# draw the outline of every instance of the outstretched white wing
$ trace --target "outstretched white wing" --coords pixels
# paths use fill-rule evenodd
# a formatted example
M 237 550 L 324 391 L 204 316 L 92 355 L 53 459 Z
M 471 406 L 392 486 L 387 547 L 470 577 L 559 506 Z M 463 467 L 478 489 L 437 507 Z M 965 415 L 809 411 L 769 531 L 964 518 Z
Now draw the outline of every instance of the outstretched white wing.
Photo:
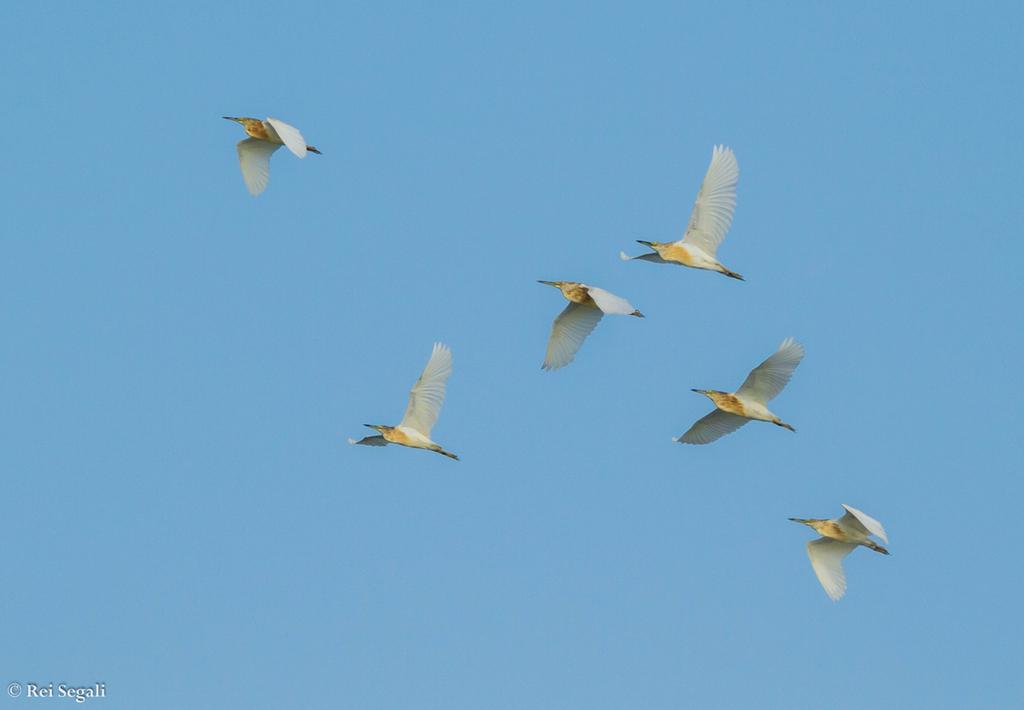
M 677 442 L 691 444 L 707 444 L 735 431 L 750 420 L 744 417 L 717 409 L 699 420 L 686 432 L 681 436 L 673 439 Z
M 736 203 L 736 189 L 739 173 L 738 164 L 731 149 L 717 145 L 713 150 L 712 158 L 695 202 L 685 234 L 679 243 L 691 244 L 696 246 L 714 259 L 718 246 L 724 238 L 731 224 Z
M 270 142 L 254 138 L 248 138 L 239 142 L 236 146 L 243 178 L 250 193 L 254 196 L 261 194 L 265 189 L 269 181 L 269 158 L 280 146 Z
M 804 348 L 792 338 L 787 338 L 781 344 L 778 350 L 763 362 L 750 372 L 748 376 L 736 393 L 740 396 L 758 402 L 765 403 L 777 396 L 790 380 L 793 372 L 799 364 L 804 356 Z
M 450 350 L 442 343 L 435 343 L 431 357 L 424 370 L 410 392 L 409 403 L 399 426 L 411 428 L 429 438 L 432 429 L 436 422 L 445 397 L 446 381 L 452 372 L 452 358 Z
M 269 117 L 265 120 L 272 126 L 287 148 L 300 159 L 306 157 L 307 149 L 305 140 L 299 130 L 292 126 L 278 119 Z
M 667 263 L 657 252 L 635 256 L 629 256 L 624 251 L 620 251 L 620 259 L 625 261 L 632 260 L 645 260 L 657 263 Z
M 816 576 L 829 597 L 834 601 L 838 600 L 846 593 L 846 583 L 842 561 L 857 545 L 850 543 L 841 542 L 827 538 L 821 538 L 807 543 L 807 552 Z
M 352 445 L 362 445 L 382 447 L 387 445 L 389 443 L 380 435 L 373 436 L 368 436 L 358 441 L 352 438 L 348 438 L 348 443 Z
M 592 306 L 570 303 L 554 321 L 542 369 L 553 370 L 563 367 L 571 362 L 583 342 L 604 315 L 601 310 Z
M 887 537 L 884 529 L 880 522 L 859 510 L 842 503 L 842 507 L 847 511 L 839 521 L 841 524 L 849 526 L 862 531 L 866 534 L 871 534 L 875 535 L 888 543 Z
M 591 297 L 603 313 L 608 314 L 618 314 L 629 315 L 637 311 L 628 301 L 605 290 L 583 284 Z

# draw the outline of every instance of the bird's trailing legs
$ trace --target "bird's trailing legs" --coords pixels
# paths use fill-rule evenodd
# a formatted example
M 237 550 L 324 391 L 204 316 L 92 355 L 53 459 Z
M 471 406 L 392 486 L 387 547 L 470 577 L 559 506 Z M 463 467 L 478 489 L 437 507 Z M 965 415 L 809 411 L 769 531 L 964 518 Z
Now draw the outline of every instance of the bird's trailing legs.
M 447 451 L 440 447 L 431 449 L 430 450 L 452 459 L 458 461 L 460 460 L 458 456 L 452 453 Z

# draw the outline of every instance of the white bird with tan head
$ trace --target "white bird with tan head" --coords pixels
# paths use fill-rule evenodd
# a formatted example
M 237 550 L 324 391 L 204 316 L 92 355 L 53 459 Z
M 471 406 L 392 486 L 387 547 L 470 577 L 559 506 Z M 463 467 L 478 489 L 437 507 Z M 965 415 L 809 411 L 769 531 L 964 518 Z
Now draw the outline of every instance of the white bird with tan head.
M 558 288 L 569 303 L 554 321 L 542 369 L 553 370 L 563 367 L 571 362 L 584 341 L 605 314 L 617 314 L 644 317 L 642 313 L 633 307 L 628 301 L 605 290 L 582 283 L 563 281 L 541 281 L 538 282 Z
M 631 257 L 620 251 L 620 257 L 624 260 L 643 260 L 659 263 L 669 263 L 700 269 L 715 271 L 734 279 L 743 280 L 741 275 L 725 267 L 717 260 L 717 249 L 731 226 L 736 203 L 736 190 L 739 174 L 738 164 L 732 150 L 723 146 L 715 146 L 713 150 L 712 159 L 699 191 L 683 239 L 673 242 L 636 241 L 653 249 L 653 253 Z
M 890 554 L 887 549 L 871 540 L 869 536 L 874 535 L 888 544 L 886 532 L 880 522 L 853 507 L 843 504 L 846 513 L 839 519 L 808 519 L 790 518 L 792 521 L 808 525 L 823 537 L 807 542 L 807 552 L 814 571 L 826 594 L 834 601 L 839 600 L 846 592 L 846 581 L 842 563 L 843 559 L 858 546 L 863 546 L 885 555 Z
M 430 438 L 431 432 L 438 418 L 445 396 L 446 382 L 452 371 L 452 357 L 448 346 L 435 342 L 429 362 L 410 392 L 408 405 L 401 423 L 397 426 L 377 425 L 364 425 L 379 432 L 379 435 L 366 437 L 360 440 L 348 439 L 349 443 L 354 445 L 385 446 L 389 443 L 432 451 L 458 461 L 458 456 L 444 449 Z
M 777 396 L 790 380 L 792 374 L 804 356 L 804 347 L 791 338 L 786 338 L 776 352 L 750 372 L 746 379 L 737 391 L 732 393 L 713 390 L 691 390 L 706 396 L 717 406 L 715 410 L 698 421 L 681 436 L 673 439 L 677 442 L 691 444 L 708 444 L 738 429 L 751 420 L 767 421 L 795 432 L 794 427 L 782 421 L 767 408 L 767 402 Z
M 247 117 L 222 117 L 241 124 L 249 137 L 239 142 L 236 146 L 243 178 L 249 192 L 254 196 L 261 194 L 265 189 L 269 181 L 269 160 L 271 155 L 283 145 L 299 158 L 305 158 L 307 152 L 322 154 L 319 150 L 312 146 L 308 146 L 298 129 L 278 119 L 270 118 L 263 120 Z

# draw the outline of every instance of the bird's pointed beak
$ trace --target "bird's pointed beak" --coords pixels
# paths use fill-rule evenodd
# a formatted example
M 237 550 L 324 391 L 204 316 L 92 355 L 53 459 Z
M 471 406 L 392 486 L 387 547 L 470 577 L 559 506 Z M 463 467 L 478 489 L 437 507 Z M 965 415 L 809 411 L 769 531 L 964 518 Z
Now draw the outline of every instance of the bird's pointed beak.
M 806 524 L 810 521 L 808 519 L 790 518 L 788 519 L 791 521 L 796 522 L 802 524 Z
M 692 388 L 691 391 L 697 393 L 702 394 L 706 394 L 706 390 Z
M 241 122 L 239 118 L 235 117 L 233 117 L 223 116 L 222 118 L 236 122 Z
M 555 287 L 559 285 L 555 282 L 542 280 L 538 280 L 538 284 L 539 283 Z
M 649 241 L 641 240 L 636 240 L 637 242 L 641 244 L 652 248 L 654 247 L 654 243 Z
M 379 425 L 364 424 L 364 426 L 373 429 L 379 429 Z

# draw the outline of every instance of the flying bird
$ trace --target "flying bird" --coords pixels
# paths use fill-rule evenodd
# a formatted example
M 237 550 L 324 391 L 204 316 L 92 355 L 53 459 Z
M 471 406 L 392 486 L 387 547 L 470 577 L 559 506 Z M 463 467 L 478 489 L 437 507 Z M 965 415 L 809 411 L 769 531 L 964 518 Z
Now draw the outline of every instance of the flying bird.
M 624 260 L 638 259 L 660 263 L 669 263 L 718 272 L 735 279 L 744 280 L 741 275 L 727 268 L 717 260 L 716 252 L 731 224 L 736 203 L 736 187 L 739 175 L 739 168 L 732 150 L 723 146 L 715 146 L 713 150 L 712 159 L 698 194 L 683 238 L 675 242 L 667 243 L 636 240 L 651 248 L 655 252 L 632 257 L 620 251 L 620 257 Z
M 385 446 L 389 443 L 432 451 L 458 461 L 458 456 L 445 450 L 429 438 L 439 415 L 445 396 L 446 382 L 452 371 L 452 357 L 448 346 L 435 342 L 429 362 L 410 392 L 409 401 L 401 423 L 395 426 L 365 424 L 370 428 L 378 431 L 379 435 L 366 437 L 360 440 L 348 439 L 349 443 L 354 445 Z
M 570 363 L 586 338 L 605 314 L 618 314 L 645 317 L 626 300 L 602 289 L 578 282 L 541 280 L 540 283 L 556 287 L 570 303 L 557 317 L 553 324 L 542 369 L 549 370 L 559 369 Z
M 840 518 L 831 520 L 790 518 L 790 520 L 810 526 L 823 537 L 807 542 L 807 552 L 816 576 L 827 594 L 833 601 L 838 601 L 846 592 L 846 582 L 842 564 L 842 559 L 858 546 L 864 546 L 882 554 L 889 555 L 888 550 L 870 539 L 869 535 L 875 535 L 888 544 L 886 533 L 880 522 L 853 507 L 843 504 L 846 513 Z
M 243 178 L 250 193 L 254 196 L 261 194 L 265 189 L 269 181 L 269 158 L 279 148 L 284 145 L 301 160 L 309 152 L 321 154 L 319 150 L 312 146 L 308 146 L 298 129 L 278 119 L 268 117 L 265 121 L 260 119 L 245 117 L 222 117 L 242 125 L 250 137 L 239 142 L 236 146 Z
M 699 420 L 681 436 L 673 439 L 678 442 L 692 444 L 708 444 L 738 429 L 752 419 L 767 421 L 795 432 L 794 427 L 782 421 L 766 407 L 767 402 L 777 396 L 790 380 L 792 374 L 804 356 L 804 347 L 791 338 L 787 338 L 781 344 L 777 351 L 753 370 L 735 393 L 729 393 L 720 391 L 696 389 L 691 390 L 709 397 L 716 406 L 714 411 Z

